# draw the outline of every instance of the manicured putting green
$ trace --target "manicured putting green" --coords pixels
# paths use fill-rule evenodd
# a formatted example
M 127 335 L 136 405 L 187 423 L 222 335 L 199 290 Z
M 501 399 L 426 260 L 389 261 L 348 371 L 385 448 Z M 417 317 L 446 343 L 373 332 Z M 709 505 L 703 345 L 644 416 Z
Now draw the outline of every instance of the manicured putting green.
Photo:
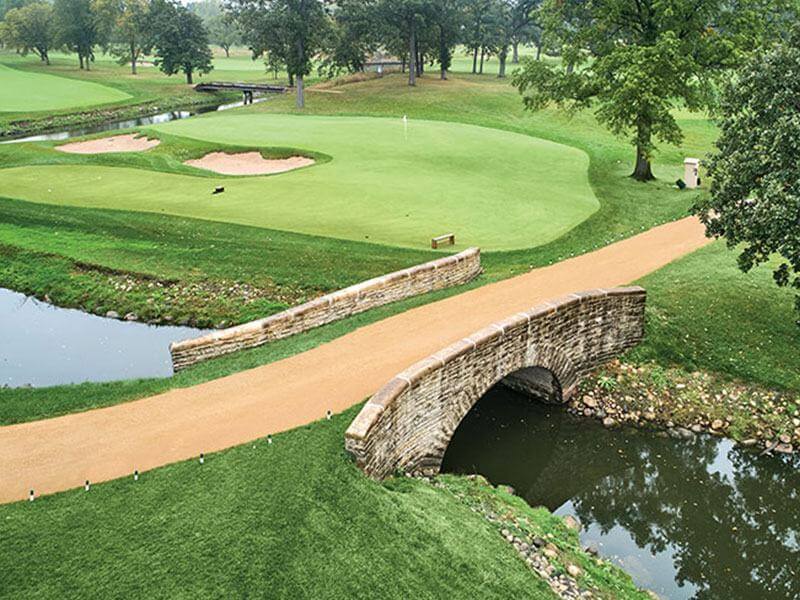
M 48 74 L 23 71 L 0 64 L 0 112 L 28 112 L 83 107 L 120 101 L 130 98 L 128 94 L 100 84 L 61 77 Z
M 275 115 L 216 115 L 163 124 L 154 130 L 181 136 L 240 146 L 287 147 L 330 154 L 332 161 L 269 177 L 207 178 L 105 166 L 32 166 L 7 169 L 0 177 L 0 195 L 31 201 L 158 212 L 408 247 L 426 247 L 433 235 L 455 232 L 459 246 L 475 245 L 494 250 L 536 246 L 553 240 L 592 214 L 600 206 L 587 182 L 588 157 L 577 149 L 506 131 L 444 122 L 410 121 L 406 129 L 401 119 Z M 211 196 L 214 185 L 225 185 L 225 193 Z

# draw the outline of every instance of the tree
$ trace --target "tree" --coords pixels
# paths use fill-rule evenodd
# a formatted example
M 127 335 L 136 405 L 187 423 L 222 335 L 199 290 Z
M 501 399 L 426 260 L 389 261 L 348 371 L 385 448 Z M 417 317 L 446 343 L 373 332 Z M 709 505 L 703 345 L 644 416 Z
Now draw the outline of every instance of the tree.
M 512 21 L 509 28 L 513 53 L 512 56 L 512 61 L 515 65 L 519 63 L 519 46 L 533 41 L 537 36 L 537 27 L 533 17 L 534 10 L 540 5 L 540 0 L 510 0 L 511 17 Z
M 796 28 L 789 40 L 757 55 L 743 65 L 734 81 L 725 87 L 721 108 L 720 134 L 716 143 L 717 149 L 709 164 L 709 174 L 712 180 L 710 197 L 701 199 L 693 209 L 705 224 L 709 236 L 724 237 L 729 247 L 741 248 L 738 261 L 741 269 L 746 272 L 778 255 L 781 259 L 773 274 L 777 285 L 800 289 L 800 138 L 800 28 Z M 800 292 L 796 297 L 796 308 L 800 312 Z
M 429 16 L 430 6 L 426 0 L 381 0 L 379 7 L 379 14 L 390 30 L 390 34 L 396 38 L 405 40 L 408 59 L 408 86 L 416 86 L 416 77 L 421 71 L 421 63 L 419 49 L 419 36 L 424 26 L 426 16 Z
M 465 25 L 464 21 L 463 0 L 440 0 L 432 5 L 430 20 L 435 31 L 435 43 L 437 56 L 440 67 L 440 78 L 445 81 L 452 62 L 453 50 L 460 40 L 462 35 L 462 29 Z
M 206 25 L 212 42 L 222 48 L 225 53 L 226 57 L 230 57 L 230 48 L 240 42 L 240 33 L 236 25 L 228 15 L 220 14 L 206 19 Z
M 266 55 L 271 64 L 275 65 L 279 61 L 285 65 L 289 77 L 295 81 L 296 91 L 296 107 L 304 108 L 304 79 L 311 71 L 313 57 L 323 49 L 330 30 L 330 23 L 320 0 L 232 0 L 229 7 L 244 33 L 244 37 L 254 56 Z
M 137 71 L 137 61 L 141 55 L 150 52 L 150 6 L 148 0 L 92 0 L 92 7 L 107 51 L 119 59 L 120 65 L 129 62 L 131 66 L 131 73 L 135 75 Z
M 377 9 L 377 0 L 339 0 L 332 8 L 332 15 L 331 29 L 321 71 L 327 71 L 328 76 L 333 76 L 337 71 L 344 69 L 350 72 L 362 71 L 368 56 L 377 52 L 381 45 L 381 29 Z
M 492 0 L 467 0 L 465 9 L 467 22 L 466 26 L 464 42 L 468 50 L 472 52 L 473 57 L 472 74 L 483 73 L 483 65 L 487 47 L 488 41 Z M 480 67 L 478 67 L 478 58 L 480 52 Z
M 515 29 L 518 25 L 517 18 L 517 0 L 497 0 L 493 3 L 490 18 L 490 27 L 489 44 L 492 51 L 497 55 L 499 63 L 498 78 L 505 78 L 507 57 L 514 41 Z
M 739 48 L 752 47 L 753 39 L 746 34 L 743 25 L 761 19 L 756 6 L 747 0 L 733 4 L 725 0 L 610 0 L 594 3 L 577 0 L 548 0 L 542 9 L 550 23 L 561 24 L 548 30 L 547 36 L 557 36 L 562 43 L 563 66 L 553 67 L 529 59 L 514 77 L 514 84 L 523 95 L 526 108 L 539 110 L 551 102 L 572 110 L 595 106 L 598 120 L 616 135 L 628 136 L 635 148 L 635 167 L 631 176 L 640 181 L 653 180 L 651 160 L 656 140 L 676 144 L 682 140 L 682 132 L 671 111 L 678 104 L 692 111 L 713 106 L 715 85 L 720 77 L 739 59 Z
M 58 24 L 60 45 L 66 46 L 69 50 L 78 54 L 81 69 L 90 70 L 90 64 L 94 59 L 94 48 L 100 39 L 96 19 L 91 6 L 91 0 L 55 0 L 53 6 L 56 20 Z
M 53 9 L 51 5 L 43 2 L 39 2 L 19 8 L 14 8 L 8 11 L 0 29 L 0 39 L 5 45 L 15 48 L 23 54 L 33 52 L 46 64 L 50 65 L 49 52 L 53 47 L 56 39 L 56 30 Z
M 155 64 L 167 75 L 183 72 L 189 85 L 193 82 L 193 73 L 205 74 L 212 70 L 212 54 L 209 48 L 208 35 L 201 18 L 182 5 L 163 0 L 154 0 L 151 7 L 153 35 L 152 41 L 156 57 Z

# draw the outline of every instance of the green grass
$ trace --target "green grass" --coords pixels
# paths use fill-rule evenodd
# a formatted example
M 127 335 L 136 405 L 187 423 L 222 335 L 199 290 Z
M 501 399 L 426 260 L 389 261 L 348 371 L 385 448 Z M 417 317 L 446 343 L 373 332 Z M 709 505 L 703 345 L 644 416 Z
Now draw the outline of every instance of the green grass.
M 270 280 L 279 292 L 273 306 L 359 278 L 429 259 L 435 252 L 417 252 L 364 243 L 348 247 L 343 241 L 300 235 L 272 239 L 268 259 L 262 260 L 260 248 L 271 234 L 265 230 L 150 214 L 62 207 L 18 202 L 4 204 L 0 216 L 0 243 L 25 251 L 12 260 L 5 252 L 5 284 L 42 297 L 51 291 L 56 302 L 68 306 L 136 312 L 155 319 L 168 314 L 196 314 L 202 324 L 224 319 L 238 321 L 252 314 L 249 309 L 224 300 L 192 300 L 184 305 L 145 302 L 149 295 L 107 289 L 108 285 L 72 268 L 76 262 L 182 282 L 231 278 L 259 286 Z M 568 119 L 554 111 L 533 115 L 522 111 L 518 95 L 503 82 L 491 77 L 455 76 L 444 84 L 427 75 L 414 91 L 405 86 L 401 76 L 391 76 L 343 87 L 343 94 L 309 94 L 309 113 L 402 117 L 404 113 L 415 119 L 461 120 L 477 125 L 533 135 L 580 148 L 590 156 L 589 181 L 600 202 L 599 210 L 560 239 L 531 249 L 483 254 L 485 273 L 473 286 L 515 275 L 603 245 L 611 241 L 685 215 L 697 193 L 677 192 L 669 186 L 669 179 L 680 174 L 682 155 L 702 155 L 715 131 L 706 121 L 683 119 L 691 144 L 684 148 L 664 148 L 655 167 L 662 179 L 651 184 L 639 184 L 626 177 L 631 151 L 626 144 L 603 132 L 588 113 Z M 308 334 L 273 351 L 271 346 L 241 355 L 241 359 L 205 362 L 171 379 L 55 387 L 41 390 L 0 390 L 0 423 L 16 422 L 120 402 L 256 366 L 316 345 L 372 320 L 395 314 L 411 306 L 463 291 L 455 289 L 386 307 Z M 183 138 L 178 146 L 166 135 L 163 145 L 145 154 L 118 155 L 112 160 L 132 167 L 175 173 L 184 168 L 178 160 L 207 150 L 207 143 Z M 112 164 L 108 157 L 81 157 L 50 151 L 46 144 L 0 147 L 0 163 L 4 166 L 27 164 Z M 291 112 L 291 98 L 279 98 L 236 113 Z M 309 253 L 291 257 L 305 247 Z M 63 256 L 61 263 L 49 255 Z
M 243 322 L 268 315 L 317 296 L 388 272 L 430 260 L 436 253 L 399 249 L 227 224 L 128 212 L 44 206 L 0 198 L 0 286 L 42 297 L 46 294 L 59 306 L 76 306 L 102 314 L 111 309 L 120 313 L 135 312 L 144 320 L 159 320 L 169 315 L 173 321 L 187 320 L 199 326 L 216 326 L 220 321 Z M 235 281 L 260 291 L 256 298 L 244 299 L 228 290 Z
M 404 478 L 380 484 L 367 478 L 346 457 L 342 446 L 343 432 L 356 413 L 357 407 L 333 418 L 276 436 L 271 446 L 262 440 L 206 457 L 204 466 L 191 460 L 144 473 L 137 483 L 130 477 L 80 490 L 0 507 L 0 596 L 56 598 L 90 596 L 96 597 L 445 598 L 554 598 L 544 582 L 534 575 L 490 522 L 469 507 L 489 501 L 505 518 L 528 521 L 528 530 L 542 536 L 550 534 L 564 557 L 583 566 L 587 583 L 598 586 L 600 598 L 640 597 L 628 577 L 618 569 L 596 562 L 580 552 L 576 537 L 557 518 L 497 491 L 454 477 L 444 478 L 443 488 Z
M 531 137 L 488 128 L 411 119 L 406 137 L 402 120 L 355 117 L 300 117 L 288 115 L 221 114 L 174 122 L 152 128 L 157 132 L 230 145 L 280 147 L 322 153 L 332 157 L 330 162 L 271 176 L 225 179 L 225 195 L 212 196 L 209 180 L 198 177 L 101 166 L 34 166 L 5 169 L 0 180 L 0 195 L 46 203 L 155 212 L 397 246 L 425 248 L 433 236 L 455 231 L 460 246 L 476 245 L 488 250 L 535 247 L 553 240 L 589 216 L 599 205 L 587 181 L 588 158 L 576 149 Z
M 17 70 L 0 64 L 0 112 L 28 112 L 70 108 L 80 108 L 107 103 L 123 101 L 129 98 L 128 94 L 100 84 L 64 78 L 43 73 L 34 73 Z
M 800 391 L 800 329 L 794 323 L 793 290 L 777 287 L 772 279 L 770 265 L 764 265 L 744 275 L 737 267 L 735 252 L 728 250 L 722 242 L 717 242 L 659 270 L 638 282 L 648 290 L 648 319 L 647 336 L 643 345 L 632 356 L 641 360 L 654 360 L 687 368 L 708 370 L 771 387 Z
M 41 81 L 55 78 L 65 86 L 93 89 L 99 87 L 115 96 L 99 104 L 89 107 L 83 97 L 78 105 L 39 110 L 25 99 L 12 110 L 11 105 L 0 111 L 0 136 L 18 136 L 60 129 L 76 129 L 113 120 L 123 120 L 179 108 L 212 104 L 238 99 L 238 95 L 226 93 L 197 93 L 179 77 L 168 77 L 153 67 L 142 67 L 137 75 L 132 75 L 128 66 L 118 64 L 108 56 L 100 55 L 90 71 L 79 70 L 76 56 L 52 53 L 52 65 L 46 65 L 31 55 L 24 57 L 0 49 L 0 64 L 3 73 L 10 67 L 13 72 Z M 51 95 L 40 95 L 34 101 L 58 102 L 58 98 Z M 2 86 L 0 94 L 18 95 L 15 90 Z

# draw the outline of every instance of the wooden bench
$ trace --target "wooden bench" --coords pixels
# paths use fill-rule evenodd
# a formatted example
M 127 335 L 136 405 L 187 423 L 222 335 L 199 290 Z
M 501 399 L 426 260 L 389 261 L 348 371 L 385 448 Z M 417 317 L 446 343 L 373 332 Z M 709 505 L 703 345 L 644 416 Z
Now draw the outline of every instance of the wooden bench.
M 438 236 L 431 239 L 431 249 L 437 249 L 441 245 L 455 245 L 455 233 L 450 233 Z

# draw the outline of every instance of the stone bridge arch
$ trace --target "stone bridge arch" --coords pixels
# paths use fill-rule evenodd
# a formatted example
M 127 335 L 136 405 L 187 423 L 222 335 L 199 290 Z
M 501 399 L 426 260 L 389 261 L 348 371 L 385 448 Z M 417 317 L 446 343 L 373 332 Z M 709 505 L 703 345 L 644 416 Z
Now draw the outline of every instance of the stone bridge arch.
M 565 402 L 574 392 L 581 378 L 596 367 L 637 344 L 643 338 L 645 291 L 638 286 L 576 293 L 548 302 L 489 326 L 416 363 L 392 379 L 366 403 L 345 434 L 346 449 L 354 456 L 359 467 L 372 477 L 383 478 L 398 470 L 428 474 L 438 472 L 450 439 L 463 418 L 481 397 L 497 382 L 504 381 L 512 387 L 546 397 L 553 402 Z M 548 373 L 554 378 L 549 382 L 541 376 Z

